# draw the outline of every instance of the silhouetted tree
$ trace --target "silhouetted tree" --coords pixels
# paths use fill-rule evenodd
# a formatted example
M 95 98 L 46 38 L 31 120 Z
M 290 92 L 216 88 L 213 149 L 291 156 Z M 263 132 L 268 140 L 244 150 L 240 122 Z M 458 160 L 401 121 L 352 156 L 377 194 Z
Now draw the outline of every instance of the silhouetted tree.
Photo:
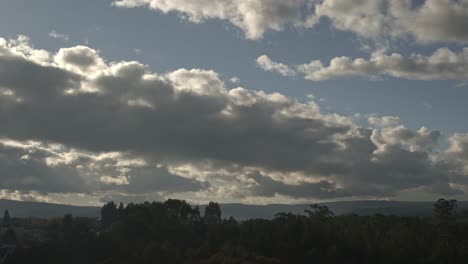
M 11 218 L 8 210 L 5 210 L 4 213 L 3 217 L 2 222 L 3 225 L 8 227 L 9 225 L 10 227 L 11 222 Z
M 204 216 L 204 220 L 206 224 L 210 224 L 211 225 L 216 224 L 220 224 L 221 222 L 221 210 L 219 204 L 215 202 L 210 202 L 205 208 Z
M 164 202 L 158 202 L 135 204 L 131 203 L 126 206 L 107 203 L 102 208 L 102 226 L 98 220 L 67 215 L 62 218 L 45 220 L 45 225 L 33 224 L 47 232 L 47 242 L 18 247 L 7 263 L 42 263 L 57 264 L 65 263 L 76 264 L 80 263 L 119 264 L 135 263 L 220 264 L 246 264 L 291 263 L 298 264 L 321 263 L 380 264 L 409 263 L 445 263 L 464 264 L 468 258 L 468 222 L 463 219 L 456 220 L 456 201 L 442 199 L 434 203 L 434 218 L 391 216 L 380 214 L 371 216 L 347 215 L 335 216 L 327 206 L 313 205 L 303 214 L 279 213 L 272 219 L 250 219 L 239 221 L 233 218 L 221 219 L 221 209 L 219 204 L 212 202 L 208 203 L 202 218 L 198 207 L 192 207 L 185 201 L 172 199 Z M 8 236 L 2 236 L 2 241 L 16 241 L 11 230 Z M 15 219 L 15 226 L 24 220 Z
M 326 206 L 322 206 L 318 204 L 312 204 L 314 205 L 310 205 L 311 210 L 304 210 L 305 214 L 306 212 L 309 217 L 327 218 L 335 216 L 334 215 L 334 213 Z
M 115 203 L 114 202 L 110 202 L 106 204 L 101 208 L 101 221 L 104 226 L 108 226 L 114 222 L 117 221 L 118 217 L 118 211 Z
M 457 210 L 457 200 L 448 200 L 441 198 L 437 201 L 433 205 L 434 214 L 438 221 L 439 232 L 439 236 L 437 240 L 438 247 L 437 248 L 438 256 L 436 259 L 438 263 L 454 263 L 457 254 L 455 244 L 457 243 L 454 239 L 454 235 L 456 222 Z
M 456 220 L 457 206 L 457 201 L 455 200 L 448 200 L 441 198 L 438 201 L 433 204 L 433 209 L 434 213 L 440 224 L 447 224 L 452 223 Z
M 200 223 L 202 219 L 201 216 L 199 208 L 199 206 L 195 206 L 190 215 L 190 222 L 195 223 Z
M 63 218 L 63 221 L 62 222 L 64 226 L 71 226 L 73 221 L 73 216 L 70 214 L 65 214 Z

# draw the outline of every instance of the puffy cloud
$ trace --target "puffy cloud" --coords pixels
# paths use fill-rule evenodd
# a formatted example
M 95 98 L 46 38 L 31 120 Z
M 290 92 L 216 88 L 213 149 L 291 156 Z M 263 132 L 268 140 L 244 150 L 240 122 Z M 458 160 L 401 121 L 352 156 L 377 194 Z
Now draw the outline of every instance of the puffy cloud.
M 403 36 L 407 35 L 411 36 L 417 41 L 422 43 L 439 42 L 451 42 L 464 44 L 468 43 L 468 0 L 426 0 L 421 4 L 417 5 L 413 1 L 401 0 L 395 1 L 388 1 L 389 6 L 387 11 L 390 15 L 392 23 L 392 34 L 398 36 Z
M 465 160 L 468 161 L 468 134 L 456 133 L 456 134 L 451 137 L 450 136 L 449 143 L 450 141 L 450 146 L 447 152 L 461 160 Z
M 5 39 L 0 37 L 0 55 L 5 59 L 11 57 L 19 56 L 29 60 L 30 61 L 43 65 L 47 65 L 50 60 L 50 55 L 48 51 L 39 49 L 36 49 L 30 45 L 28 36 L 20 35 L 15 39 Z
M 411 130 L 401 125 L 400 126 L 383 128 L 381 129 L 374 129 L 371 138 L 372 142 L 379 148 L 386 145 L 400 145 L 407 146 L 413 150 L 427 149 L 431 149 L 436 145 L 442 134 L 438 131 L 430 130 L 425 127 L 423 127 L 416 131 Z
M 455 134 L 449 138 L 449 147 L 446 151 L 447 155 L 451 158 L 456 162 L 458 163 L 461 168 L 462 172 L 460 173 L 467 175 L 468 173 L 468 134 L 458 133 Z
M 278 31 L 282 30 L 288 25 L 304 25 L 310 23 L 304 15 L 304 10 L 310 9 L 308 5 L 309 0 L 292 0 L 288 1 L 276 0 L 265 1 L 259 0 L 204 0 L 200 1 L 182 0 L 120 0 L 113 3 L 115 6 L 131 8 L 142 6 L 146 6 L 151 9 L 159 11 L 163 13 L 176 12 L 180 14 L 185 18 L 194 23 L 199 23 L 209 19 L 216 19 L 227 20 L 244 31 L 247 38 L 252 39 L 261 39 L 266 30 L 273 30 Z
M 196 69 L 182 69 L 160 74 L 151 72 L 149 67 L 138 62 L 103 62 L 96 51 L 86 47 L 63 49 L 56 54 L 47 53 L 43 60 L 36 60 L 34 48 L 26 42 L 3 40 L 0 46 L 0 85 L 4 89 L 0 96 L 0 136 L 2 144 L 0 150 L 0 167 L 2 178 L 2 189 L 11 192 L 82 194 L 92 199 L 105 200 L 110 197 L 165 197 L 169 195 L 199 201 L 203 199 L 217 200 L 286 197 L 293 199 L 327 199 L 357 197 L 393 197 L 412 188 L 426 188 L 436 195 L 441 192 L 454 194 L 458 191 L 451 183 L 464 184 L 459 178 L 464 175 L 458 163 L 447 162 L 445 154 L 435 157 L 431 150 L 438 146 L 440 132 L 423 128 L 415 131 L 396 124 L 369 129 L 358 126 L 351 117 L 322 113 L 319 106 L 313 101 L 302 103 L 281 94 L 250 90 L 240 87 L 229 90 L 215 71 Z M 383 117 L 375 124 L 394 123 L 395 118 Z M 69 53 L 77 57 L 71 60 L 58 55 Z
M 368 122 L 371 126 L 379 128 L 384 127 L 392 126 L 396 125 L 400 123 L 400 118 L 395 116 L 382 116 L 372 115 L 368 118 Z
M 269 71 L 276 72 L 284 76 L 293 76 L 297 73 L 287 65 L 286 65 L 282 63 L 272 61 L 267 55 L 263 55 L 259 57 L 258 57 L 256 61 L 257 65 L 262 69 L 266 71 Z
M 467 28 L 468 14 L 468 1 L 464 0 L 459 1 L 455 0 L 427 0 L 423 1 L 411 0 L 353 0 L 347 1 L 326 0 L 315 3 L 315 16 L 328 18 L 336 29 L 353 32 L 360 36 L 368 38 L 401 38 L 410 37 L 421 43 L 440 42 L 468 43 L 468 32 Z
M 78 46 L 70 48 L 61 48 L 55 56 L 54 60 L 59 66 L 72 71 L 77 71 L 81 73 L 91 73 L 103 68 L 106 66 L 103 60 L 99 56 L 98 52 L 88 47 L 82 46 Z
M 315 16 L 320 17 L 318 18 L 326 17 L 330 20 L 334 27 L 340 30 L 352 31 L 362 36 L 368 37 L 372 37 L 381 33 L 385 24 L 386 19 L 383 8 L 383 0 L 352 0 L 348 1 L 330 0 L 326 0 L 324 1 L 318 1 L 315 5 Z
M 198 23 L 206 19 L 211 19 L 215 18 L 224 19 L 227 15 L 227 9 L 228 9 L 226 1 L 220 0 L 204 0 L 195 2 L 187 0 L 162 1 L 144 0 L 124 0 L 120 1 L 116 1 L 113 3 L 115 6 L 131 8 L 142 6 L 146 6 L 152 9 L 160 11 L 164 13 L 173 12 L 179 12 L 183 14 L 188 19 L 193 22 Z
M 320 18 L 325 17 L 329 19 L 336 29 L 353 32 L 362 37 L 375 39 L 386 40 L 397 38 L 405 38 L 409 37 L 420 43 L 430 43 L 434 42 L 449 43 L 458 43 L 463 44 L 468 43 L 468 1 L 464 0 L 427 0 L 423 1 L 411 0 L 352 0 L 348 1 L 328 0 L 318 1 L 315 5 L 315 16 Z
M 297 27 L 309 28 L 314 26 L 322 20 L 328 20 L 336 29 L 353 32 L 359 36 L 376 40 L 385 40 L 410 37 L 421 43 L 440 42 L 468 43 L 468 0 L 427 0 L 423 1 L 413 0 L 350 0 L 346 1 L 334 0 L 294 0 L 290 1 L 272 0 L 268 1 L 256 0 L 205 0 L 201 1 L 179 0 L 119 0 L 112 3 L 116 6 L 130 8 L 144 6 L 163 13 L 176 12 L 192 22 L 199 23 L 208 19 L 217 19 L 226 20 L 243 30 L 249 39 L 260 39 L 267 30 L 279 31 L 290 25 Z
M 227 92 L 223 83 L 219 78 L 217 73 L 213 71 L 209 71 L 197 69 L 193 69 L 189 70 L 185 69 L 180 69 L 170 73 L 166 75 L 167 79 L 171 81 L 174 87 L 176 92 L 187 92 L 194 93 L 200 95 L 221 95 Z
M 265 55 L 261 56 L 257 61 L 267 61 L 266 65 L 273 65 L 269 67 L 261 67 L 265 70 L 272 71 L 276 71 L 283 75 L 288 76 L 300 73 L 308 80 L 317 81 L 347 77 L 355 77 L 378 78 L 384 76 L 388 76 L 398 78 L 416 80 L 457 80 L 464 81 L 468 79 L 468 48 L 464 48 L 459 52 L 454 52 L 447 48 L 439 48 L 431 56 L 426 56 L 419 54 L 413 54 L 408 57 L 395 53 L 388 55 L 377 53 L 372 55 L 370 59 L 359 58 L 355 59 L 345 56 L 333 58 L 328 65 L 324 65 L 320 60 L 314 60 L 309 63 L 295 66 L 290 66 L 280 63 L 272 61 Z M 288 71 L 288 74 L 283 73 Z

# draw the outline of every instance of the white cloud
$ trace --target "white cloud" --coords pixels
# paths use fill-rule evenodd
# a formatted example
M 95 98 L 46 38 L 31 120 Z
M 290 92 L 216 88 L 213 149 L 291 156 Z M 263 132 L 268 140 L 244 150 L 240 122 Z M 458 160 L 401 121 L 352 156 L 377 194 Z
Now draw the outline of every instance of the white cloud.
M 54 62 L 60 66 L 73 71 L 77 71 L 81 73 L 92 73 L 97 71 L 97 70 L 105 68 L 106 66 L 104 62 L 100 57 L 97 51 L 88 47 L 84 46 L 76 46 L 69 48 L 61 48 L 58 52 L 54 57 Z
M 315 60 L 305 64 L 292 66 L 272 61 L 265 55 L 258 58 L 257 63 L 261 62 L 263 70 L 275 71 L 285 76 L 290 76 L 296 74 L 302 74 L 307 80 L 318 81 L 348 77 L 362 77 L 374 79 L 387 76 L 397 78 L 416 80 L 454 80 L 463 81 L 468 79 L 468 48 L 464 48 L 459 52 L 455 52 L 447 48 L 439 48 L 432 54 L 428 56 L 420 54 L 413 54 L 408 57 L 395 53 L 388 55 L 378 53 L 374 53 L 369 59 L 359 58 L 354 59 L 346 56 L 336 57 L 331 60 L 328 65 L 324 65 L 321 61 Z
M 427 127 L 423 127 L 416 131 L 407 128 L 401 125 L 394 127 L 389 127 L 378 129 L 374 129 L 371 138 L 372 142 L 378 147 L 378 149 L 385 145 L 398 145 L 405 146 L 409 147 L 411 151 L 418 151 L 422 149 L 430 150 L 434 148 L 437 144 L 442 134 L 438 131 L 429 130 Z
M 276 0 L 204 0 L 200 1 L 182 0 L 120 0 L 113 2 L 115 6 L 131 8 L 144 6 L 163 13 L 176 12 L 191 22 L 199 23 L 209 19 L 215 19 L 226 20 L 243 30 L 247 38 L 254 39 L 260 39 L 267 30 L 282 31 L 288 26 L 310 28 L 327 18 L 334 27 L 340 30 L 353 32 L 359 36 L 370 39 L 387 41 L 392 39 L 411 38 L 421 43 L 441 42 L 446 43 L 468 43 L 468 0 L 426 0 L 421 3 L 415 0 L 350 0 L 346 1 L 334 0 L 292 0 L 288 1 Z
M 180 69 L 175 71 L 171 72 L 166 75 L 167 79 L 171 81 L 176 91 L 187 92 L 191 92 L 202 95 L 212 95 L 225 94 L 226 92 L 223 82 L 219 78 L 218 73 L 211 70 L 192 69 L 190 70 L 184 69 Z
M 334 0 L 326 0 L 324 1 L 318 1 L 315 5 L 315 15 L 320 18 L 325 17 L 329 18 L 334 27 L 340 30 L 348 31 L 352 31 L 360 35 L 367 37 L 372 37 L 382 33 L 386 19 L 383 13 L 383 0 L 350 0 L 346 1 Z
M 282 63 L 272 61 L 267 55 L 263 55 L 259 57 L 258 57 L 256 61 L 257 65 L 262 69 L 266 71 L 276 72 L 284 76 L 293 76 L 297 73 L 287 65 L 286 65 Z
M 181 16 L 194 23 L 200 23 L 209 19 L 216 19 L 227 20 L 244 31 L 247 38 L 252 39 L 261 39 L 267 30 L 282 31 L 287 25 L 302 26 L 310 22 L 305 17 L 303 13 L 308 10 L 307 5 L 308 0 L 291 0 L 287 1 L 279 0 L 271 0 L 267 1 L 259 0 L 203 0 L 199 1 L 185 0 L 167 0 L 163 1 L 157 0 L 120 0 L 113 3 L 115 6 L 131 8 L 142 6 L 146 6 L 151 9 L 164 13 L 175 12 L 181 14 Z
M 396 1 L 388 1 L 389 7 L 389 12 L 391 19 L 392 34 L 398 36 L 403 36 L 408 35 L 412 37 L 417 41 L 421 43 L 442 42 L 450 42 L 464 44 L 468 43 L 468 0 L 427 0 L 415 8 L 413 1 L 401 0 Z
M 460 163 L 460 164 L 463 169 L 463 174 L 468 174 L 468 133 L 456 133 L 450 137 L 449 140 L 449 147 L 446 151 L 446 154 L 451 158 L 456 161 Z
M 320 1 L 315 4 L 315 16 L 328 18 L 336 29 L 346 31 L 350 31 L 355 33 L 359 36 L 376 40 L 387 40 L 407 38 L 409 37 L 420 43 L 426 44 L 435 42 L 446 43 L 457 43 L 464 44 L 468 43 L 468 0 L 427 0 L 423 1 L 411 0 L 352 0 L 346 1 L 328 0 Z
M 57 31 L 53 30 L 48 34 L 50 38 L 58 39 L 64 41 L 69 41 L 69 36 L 64 34 L 58 33 Z
M 108 176 L 102 176 L 99 178 L 102 183 L 113 185 L 111 184 L 118 185 L 128 185 L 129 183 L 128 179 L 127 177 L 123 175 L 120 175 L 116 177 Z
M 37 202 L 54 203 L 55 201 L 46 195 L 41 194 L 37 192 L 27 192 L 15 191 L 0 189 L 0 199 L 4 199 L 20 201 L 32 201 Z
M 381 128 L 386 127 L 398 125 L 400 122 L 400 118 L 395 116 L 383 116 L 371 115 L 368 119 L 368 123 L 373 127 Z
M 19 35 L 16 39 L 5 39 L 0 37 L 0 56 L 20 56 L 27 59 L 39 64 L 44 65 L 49 64 L 50 60 L 50 54 L 48 51 L 40 49 L 36 49 L 31 45 L 29 43 L 29 37 L 23 35 Z
M 236 77 L 233 77 L 229 79 L 230 82 L 234 84 L 236 84 L 240 83 L 240 78 Z

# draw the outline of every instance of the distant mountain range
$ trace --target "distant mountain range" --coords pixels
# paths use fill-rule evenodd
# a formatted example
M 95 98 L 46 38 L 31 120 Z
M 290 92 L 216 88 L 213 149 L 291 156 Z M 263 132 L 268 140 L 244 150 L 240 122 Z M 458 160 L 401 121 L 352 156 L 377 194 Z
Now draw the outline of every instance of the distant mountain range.
M 388 215 L 411 216 L 432 216 L 432 208 L 433 202 L 408 202 L 386 201 L 344 201 L 342 202 L 333 202 L 321 204 L 327 206 L 337 215 L 347 214 L 370 215 L 379 214 Z M 8 209 L 12 217 L 34 217 L 43 218 L 60 217 L 70 212 L 73 216 L 95 217 L 100 217 L 100 207 L 88 207 L 46 203 L 5 200 L 0 200 L 0 218 L 4 210 Z M 221 204 L 222 215 L 225 219 L 231 216 L 239 220 L 254 218 L 262 218 L 269 219 L 273 218 L 276 213 L 282 212 L 301 213 L 310 206 L 307 204 L 301 204 L 289 205 L 283 204 L 261 205 L 231 204 Z M 468 210 L 468 202 L 459 202 L 459 209 L 464 210 Z M 203 205 L 201 209 L 203 213 Z

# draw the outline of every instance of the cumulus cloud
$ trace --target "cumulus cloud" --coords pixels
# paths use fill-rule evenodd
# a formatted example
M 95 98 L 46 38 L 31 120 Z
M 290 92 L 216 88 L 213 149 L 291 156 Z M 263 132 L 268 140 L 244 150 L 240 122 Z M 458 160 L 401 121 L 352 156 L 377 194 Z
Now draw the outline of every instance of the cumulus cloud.
M 368 37 L 372 37 L 382 33 L 386 18 L 384 13 L 382 0 L 354 0 L 346 1 L 327 0 L 323 1 L 316 1 L 315 6 L 315 15 L 319 18 L 323 18 L 325 17 L 329 19 L 334 27 L 340 30 L 352 31 L 362 36 Z
M 449 147 L 446 151 L 446 154 L 456 162 L 458 162 L 460 166 L 462 169 L 462 174 L 468 174 L 468 134 L 464 133 L 457 133 L 455 134 L 449 138 Z
M 198 69 L 181 69 L 165 73 L 155 73 L 139 62 L 105 62 L 94 49 L 81 46 L 59 50 L 56 54 L 36 50 L 26 41 L 0 39 L 0 111 L 0 159 L 1 189 L 11 192 L 82 194 L 104 201 L 110 197 L 188 197 L 198 201 L 203 197 L 212 200 L 287 197 L 291 199 L 325 199 L 359 197 L 392 197 L 414 188 L 426 188 L 436 195 L 441 192 L 455 194 L 460 191 L 451 185 L 463 176 L 462 164 L 448 162 L 445 153 L 439 156 L 433 153 L 441 137 L 440 132 L 426 128 L 411 130 L 395 122 L 394 118 L 382 117 L 376 124 L 386 124 L 372 128 L 364 128 L 354 123 L 353 118 L 334 114 L 324 114 L 314 101 L 303 103 L 278 93 L 268 93 L 241 88 L 228 89 L 215 71 Z
M 376 127 L 379 128 L 392 126 L 396 125 L 400 123 L 400 118 L 395 116 L 382 116 L 372 115 L 368 118 L 368 122 L 372 127 Z
M 56 55 L 54 56 L 54 60 L 59 66 L 72 71 L 77 71 L 81 73 L 91 73 L 97 71 L 98 69 L 102 69 L 106 66 L 103 60 L 99 56 L 98 52 L 94 50 L 84 46 L 78 46 L 71 48 L 64 48 L 60 49 Z
M 451 42 L 463 44 L 468 43 L 468 0 L 427 0 L 420 4 L 415 6 L 415 1 L 399 0 L 397 1 L 388 1 L 389 6 L 388 11 L 391 17 L 392 22 L 392 34 L 398 36 L 403 36 L 407 35 L 411 36 L 417 41 L 422 43 L 441 42 Z
M 322 21 L 328 21 L 338 30 L 349 31 L 367 39 L 381 40 L 411 38 L 421 43 L 441 42 L 468 43 L 468 0 L 428 0 L 424 1 L 410 0 L 351 0 L 347 1 L 327 0 L 296 0 L 290 1 L 272 0 L 268 1 L 256 0 L 205 0 L 201 1 L 179 0 L 119 0 L 112 3 L 116 6 L 131 8 L 144 6 L 163 13 L 176 12 L 191 22 L 199 23 L 209 19 L 215 19 L 226 20 L 243 30 L 247 38 L 259 40 L 267 30 L 282 31 L 288 26 L 310 28 Z
M 406 38 L 410 37 L 420 43 L 442 42 L 446 43 L 450 42 L 463 44 L 468 43 L 468 32 L 467 28 L 468 14 L 468 1 L 464 0 L 459 1 L 453 0 L 427 0 L 423 1 L 411 0 L 355 0 L 345 1 L 326 0 L 315 3 L 315 16 L 322 18 L 328 18 L 336 29 L 353 32 L 362 37 L 377 39 Z
M 359 58 L 354 59 L 346 56 L 336 57 L 331 60 L 328 65 L 324 65 L 320 60 L 314 60 L 306 64 L 291 66 L 273 61 L 264 55 L 257 59 L 257 63 L 263 69 L 269 71 L 275 71 L 285 76 L 290 76 L 296 74 L 302 74 L 305 79 L 315 81 L 320 81 L 339 78 L 350 77 L 362 77 L 374 79 L 386 76 L 405 79 L 416 80 L 455 80 L 464 81 L 468 79 L 468 48 L 464 48 L 459 52 L 455 52 L 447 48 L 439 48 L 431 55 L 427 56 L 420 54 L 413 54 L 408 57 L 397 53 L 387 55 L 379 53 L 373 54 L 369 59 Z
M 371 137 L 372 142 L 376 145 L 378 149 L 386 146 L 387 145 L 399 145 L 408 146 L 411 150 L 430 149 L 437 145 L 438 141 L 442 134 L 438 131 L 429 130 L 427 127 L 423 127 L 416 131 L 411 130 L 401 125 L 394 127 L 390 127 L 379 129 L 375 129 Z
M 272 61 L 267 55 L 263 55 L 259 57 L 258 57 L 256 61 L 257 65 L 262 69 L 266 71 L 276 72 L 284 76 L 293 76 L 297 73 L 287 65 L 286 65 L 282 63 Z
M 183 18 L 195 23 L 200 23 L 209 19 L 215 19 L 226 20 L 244 31 L 247 38 L 252 39 L 260 39 L 267 30 L 281 31 L 288 25 L 298 26 L 310 23 L 304 13 L 308 11 L 308 1 L 304 0 L 292 0 L 288 1 L 276 0 L 265 1 L 259 0 L 241 0 L 237 1 L 227 0 L 205 0 L 201 1 L 181 0 L 171 0 L 167 1 L 153 0 L 120 0 L 113 3 L 115 6 L 131 8 L 145 6 L 151 9 L 164 13 L 176 12 L 182 15 Z
M 450 146 L 447 152 L 461 160 L 465 160 L 468 161 L 468 134 L 458 133 L 457 133 L 451 137 L 450 138 Z

